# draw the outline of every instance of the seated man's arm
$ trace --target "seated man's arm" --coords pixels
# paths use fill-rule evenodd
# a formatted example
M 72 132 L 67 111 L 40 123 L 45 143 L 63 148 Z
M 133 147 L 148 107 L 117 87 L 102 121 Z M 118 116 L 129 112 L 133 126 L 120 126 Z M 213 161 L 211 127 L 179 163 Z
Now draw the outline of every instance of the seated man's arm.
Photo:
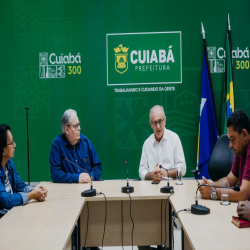
M 184 176 L 186 172 L 186 166 L 184 154 L 181 142 L 179 137 L 176 134 L 176 143 L 174 149 L 174 168 L 168 170 L 169 176 L 169 177 L 174 178 L 178 177 L 177 176 L 177 171 L 182 171 L 182 176 Z M 163 176 L 167 177 L 167 171 L 163 169 L 162 168 L 162 172 Z
M 174 178 L 176 178 L 177 174 L 177 170 L 175 167 L 174 169 L 170 169 L 168 170 L 169 174 L 169 177 Z
M 201 185 L 204 184 L 216 186 L 220 186 L 221 181 L 228 180 L 230 186 L 230 182 L 228 178 L 228 176 L 231 180 L 232 185 L 235 181 L 237 184 L 238 179 L 234 176 L 231 176 L 231 171 L 227 177 L 224 177 L 219 180 L 215 182 L 210 181 L 208 180 L 204 177 L 202 177 L 202 182 L 200 183 Z M 208 187 L 202 186 L 198 188 L 203 199 L 211 199 L 211 195 L 213 188 L 214 187 Z M 217 199 L 219 199 L 218 194 L 219 196 L 218 190 L 220 189 L 216 189 Z M 234 177 L 236 178 L 234 181 Z
M 71 173 L 67 172 L 67 173 L 63 171 L 63 165 L 61 157 L 61 152 L 59 147 L 60 146 L 56 145 L 53 141 L 51 149 L 49 163 L 50 161 L 51 177 L 54 183 L 78 183 L 80 174 L 75 173 Z M 66 163 L 69 164 L 71 163 Z
M 89 148 L 91 156 L 91 163 L 90 161 L 91 166 L 90 175 L 92 180 L 97 181 L 99 180 L 102 172 L 102 166 L 97 153 L 91 141 L 89 141 Z
M 145 174 L 145 179 L 143 180 L 153 180 L 154 176 L 153 172 L 147 172 L 146 176 Z
M 179 137 L 177 135 L 177 139 L 175 147 L 175 153 L 174 157 L 175 161 L 175 166 L 174 166 L 176 170 L 173 172 L 173 176 L 170 176 L 171 177 L 176 178 L 176 171 L 182 171 L 182 176 L 184 176 L 186 172 L 186 167 L 185 158 L 181 142 Z M 172 175 L 172 173 L 170 174 Z
M 157 182 L 162 180 L 162 169 L 159 168 L 159 164 L 157 163 L 152 172 L 147 172 L 146 177 L 145 175 L 145 180 L 152 180 Z
M 229 195 L 229 200 L 233 202 L 240 201 L 249 200 L 250 198 L 250 181 L 243 179 L 240 187 L 240 191 L 238 192 L 230 189 L 228 193 Z M 229 182 L 230 187 L 232 187 L 238 184 L 238 178 L 234 176 L 232 172 L 231 171 L 227 177 Z M 218 188 L 216 191 L 217 197 L 217 199 L 221 199 L 221 189 Z
M 239 192 L 233 190 L 229 190 L 229 200 L 233 202 L 234 201 L 241 201 L 250 199 L 250 181 L 244 180 L 243 178 L 242 183 L 242 184 Z M 225 177 L 219 180 L 216 182 L 210 182 L 204 178 L 202 183 L 206 184 L 210 184 L 216 186 L 220 186 L 220 184 L 221 180 L 228 180 L 229 182 L 229 186 L 232 187 L 238 184 L 238 178 L 231 172 L 230 172 L 227 177 Z M 210 196 L 213 188 L 211 187 L 203 187 L 205 186 L 201 187 L 200 186 L 199 190 L 202 196 L 202 198 L 206 199 L 210 199 Z M 216 189 L 217 199 L 221 199 L 221 189 L 219 188 Z
M 145 146 L 145 144 L 144 144 L 142 149 L 142 153 L 140 162 L 139 171 L 139 175 L 141 180 L 149 180 L 150 178 L 150 174 L 149 167 L 147 163 L 148 162 L 147 158 L 147 154 Z
M 168 177 L 168 175 L 169 172 L 169 177 L 174 178 L 176 178 L 177 174 L 177 169 L 176 168 L 170 169 L 168 169 L 168 172 L 167 174 L 167 171 L 165 169 L 161 168 L 161 170 L 162 176 L 167 177 Z
M 155 167 L 153 171 L 150 171 L 148 163 L 148 159 L 147 154 L 148 154 L 146 148 L 145 143 L 143 146 L 142 152 L 139 169 L 139 175 L 141 180 L 150 180 L 159 181 L 162 179 L 162 175 L 161 171 L 158 166 L 158 162 Z
M 237 201 L 241 201 L 248 200 L 250 199 L 250 181 L 246 180 L 243 179 L 242 182 L 239 193 L 233 190 L 229 190 L 229 200 L 233 202 Z M 219 189 L 219 200 L 221 197 L 221 192 Z
M 155 166 L 153 171 L 149 171 L 149 169 L 146 164 L 144 164 L 140 163 L 139 174 L 139 175 L 142 181 L 143 180 L 149 180 L 160 181 L 162 179 L 162 175 L 161 172 L 163 172 L 159 169 L 158 164 L 158 162 L 156 166 Z M 158 174 L 160 175 L 157 175 Z

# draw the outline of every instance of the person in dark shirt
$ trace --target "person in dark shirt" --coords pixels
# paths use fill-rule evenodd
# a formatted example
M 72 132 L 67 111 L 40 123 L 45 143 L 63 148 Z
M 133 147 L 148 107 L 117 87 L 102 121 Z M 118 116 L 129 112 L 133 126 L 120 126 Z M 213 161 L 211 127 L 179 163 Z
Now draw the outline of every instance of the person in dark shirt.
M 231 170 L 229 174 L 225 177 L 217 181 L 212 183 L 212 185 L 220 186 L 220 182 L 223 180 L 227 180 L 230 187 L 235 186 L 239 183 L 240 189 L 239 193 L 233 190 L 228 191 L 230 201 L 242 201 L 250 199 L 250 121 L 246 113 L 242 110 L 237 110 L 231 114 L 227 121 L 227 135 L 229 139 L 229 146 L 233 151 L 235 155 L 233 165 Z M 221 199 L 221 191 L 219 187 L 215 189 L 210 187 L 205 187 L 203 186 L 198 189 L 205 200 L 210 198 L 214 200 Z M 203 177 L 203 182 L 200 184 L 210 184 L 210 181 Z
M 61 120 L 61 125 L 62 133 L 55 138 L 52 143 L 49 162 L 50 162 L 51 176 L 53 182 L 58 183 L 89 183 L 93 180 L 98 181 L 101 175 L 102 167 L 95 149 L 91 141 L 87 137 L 80 133 L 81 128 L 79 120 L 76 111 L 71 109 L 67 109 L 64 113 Z M 74 235 L 73 248 L 77 245 L 76 240 L 77 242 L 76 233 L 77 229 L 75 228 L 73 233 Z M 88 248 L 82 248 L 85 250 L 96 250 L 101 249 L 98 247 L 92 247 Z M 82 169 L 86 170 L 88 173 L 84 172 Z M 74 165 L 74 164 L 80 166 L 78 167 Z M 72 162 L 75 164 L 70 163 Z
M 67 109 L 64 113 L 61 120 L 61 125 L 62 133 L 55 138 L 52 143 L 49 162 L 50 162 L 51 176 L 53 182 L 60 183 L 90 183 L 91 179 L 95 181 L 98 181 L 100 177 L 102 169 L 102 166 L 99 160 L 98 156 L 92 143 L 88 138 L 80 133 L 81 128 L 79 120 L 76 111 L 71 109 Z M 63 157 L 71 161 L 64 160 Z M 86 170 L 88 173 L 84 172 L 82 169 Z M 79 168 L 73 164 L 77 165 L 81 168 Z M 70 163 L 73 162 L 74 164 Z
M 14 156 L 15 149 L 17 144 L 14 142 L 12 134 L 10 130 L 10 126 L 3 123 L 0 127 L 0 150 L 3 154 L 0 154 L 0 160 L 1 164 L 0 169 L 0 209 L 4 209 L 8 210 L 16 206 L 23 205 L 27 204 L 29 200 L 34 199 L 40 201 L 44 201 L 47 196 L 47 191 L 44 187 L 40 186 L 39 189 L 34 189 L 23 182 L 17 172 L 14 163 L 12 159 Z

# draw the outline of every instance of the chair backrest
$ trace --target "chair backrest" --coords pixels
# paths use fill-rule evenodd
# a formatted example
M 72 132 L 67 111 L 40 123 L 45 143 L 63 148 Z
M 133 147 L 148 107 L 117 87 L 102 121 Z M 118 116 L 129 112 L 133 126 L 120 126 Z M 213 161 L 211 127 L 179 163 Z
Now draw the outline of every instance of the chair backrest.
M 210 159 L 208 167 L 208 173 L 211 180 L 216 181 L 228 175 L 231 169 L 233 162 L 234 158 L 234 154 L 232 150 L 232 149 L 229 148 L 229 140 L 226 134 L 222 134 L 219 138 L 216 143 L 211 156 Z

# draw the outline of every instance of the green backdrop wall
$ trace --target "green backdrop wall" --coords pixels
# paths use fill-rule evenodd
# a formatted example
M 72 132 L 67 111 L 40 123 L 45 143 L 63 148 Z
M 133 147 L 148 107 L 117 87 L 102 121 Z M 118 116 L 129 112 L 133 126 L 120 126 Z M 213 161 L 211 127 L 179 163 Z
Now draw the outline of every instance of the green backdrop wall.
M 142 145 L 152 131 L 148 122 L 148 112 L 153 105 L 158 104 L 165 106 L 167 120 L 166 127 L 179 135 L 183 146 L 188 170 L 186 176 L 191 176 L 190 171 L 196 166 L 200 97 L 201 75 L 203 48 L 201 30 L 202 21 L 206 32 L 207 45 L 211 51 L 210 62 L 217 117 L 220 122 L 225 60 L 223 56 L 226 38 L 228 12 L 231 20 L 234 73 L 235 99 L 236 108 L 242 108 L 250 115 L 249 59 L 250 35 L 249 29 L 250 17 L 249 13 L 250 2 L 246 0 L 237 1 L 229 0 L 214 1 L 186 0 L 175 1 L 159 0 L 104 1 L 98 0 L 0 0 L 0 73 L 1 79 L 0 88 L 1 98 L 0 123 L 10 123 L 17 147 L 14 160 L 18 171 L 22 178 L 27 182 L 27 160 L 25 107 L 29 107 L 30 153 L 31 181 L 51 180 L 50 176 L 49 159 L 50 148 L 53 138 L 60 133 L 60 120 L 64 110 L 71 108 L 76 110 L 82 125 L 81 131 L 93 142 L 103 166 L 102 179 L 124 178 L 126 174 L 123 161 L 126 157 L 130 171 L 130 178 L 137 178 Z M 181 74 L 177 83 L 159 70 L 136 73 L 130 61 L 131 51 L 161 49 L 161 45 L 166 47 L 166 54 L 171 46 L 175 57 L 175 64 L 170 61 L 170 73 L 179 60 L 180 67 L 175 69 Z M 127 71 L 121 74 L 115 70 L 117 66 L 114 48 L 121 44 L 129 49 L 124 65 Z M 176 50 L 176 41 L 170 36 L 165 39 L 157 36 L 156 32 L 178 32 L 180 36 L 178 54 Z M 134 37 L 135 33 L 155 33 L 152 40 L 142 36 Z M 109 85 L 109 76 L 114 76 L 110 83 L 129 83 L 126 85 Z M 56 63 L 63 56 L 69 56 L 63 63 Z M 134 92 L 128 92 L 133 88 L 138 90 Z M 130 85 L 139 81 L 141 84 Z M 124 34 L 119 37 L 113 34 Z

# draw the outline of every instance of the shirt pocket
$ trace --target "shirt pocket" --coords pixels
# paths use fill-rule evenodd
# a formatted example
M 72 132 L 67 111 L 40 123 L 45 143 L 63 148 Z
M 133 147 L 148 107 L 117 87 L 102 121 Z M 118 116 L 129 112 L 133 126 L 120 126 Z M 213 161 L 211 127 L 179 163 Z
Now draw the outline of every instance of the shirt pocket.
M 91 166 L 90 161 L 88 157 L 86 157 L 83 159 L 84 169 L 89 172 L 90 172 L 91 168 Z

